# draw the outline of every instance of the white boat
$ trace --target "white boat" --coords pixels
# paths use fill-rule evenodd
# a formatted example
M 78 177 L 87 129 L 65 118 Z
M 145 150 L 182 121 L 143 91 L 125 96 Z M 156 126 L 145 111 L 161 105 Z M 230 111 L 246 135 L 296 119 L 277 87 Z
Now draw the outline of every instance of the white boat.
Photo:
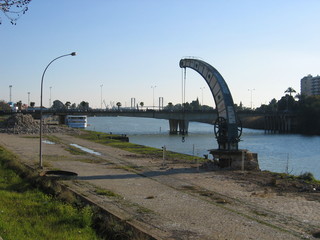
M 67 115 L 66 117 L 66 121 L 65 121 L 68 126 L 74 128 L 86 128 L 87 126 L 87 116 L 85 115 Z

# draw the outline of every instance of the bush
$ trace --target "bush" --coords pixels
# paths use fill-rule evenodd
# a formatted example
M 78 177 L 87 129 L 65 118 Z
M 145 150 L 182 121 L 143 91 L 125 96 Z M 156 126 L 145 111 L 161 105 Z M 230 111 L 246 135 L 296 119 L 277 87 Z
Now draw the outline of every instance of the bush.
M 308 172 L 306 172 L 301 174 L 297 177 L 300 179 L 305 180 L 303 181 L 308 181 L 313 182 L 311 181 L 316 181 L 316 180 L 312 173 Z

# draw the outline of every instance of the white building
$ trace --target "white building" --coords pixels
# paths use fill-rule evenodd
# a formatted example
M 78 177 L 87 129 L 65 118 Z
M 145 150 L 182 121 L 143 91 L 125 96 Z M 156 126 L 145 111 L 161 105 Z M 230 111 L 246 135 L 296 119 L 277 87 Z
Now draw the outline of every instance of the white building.
M 320 76 L 318 75 L 314 77 L 310 74 L 301 79 L 301 95 L 309 96 L 320 95 Z

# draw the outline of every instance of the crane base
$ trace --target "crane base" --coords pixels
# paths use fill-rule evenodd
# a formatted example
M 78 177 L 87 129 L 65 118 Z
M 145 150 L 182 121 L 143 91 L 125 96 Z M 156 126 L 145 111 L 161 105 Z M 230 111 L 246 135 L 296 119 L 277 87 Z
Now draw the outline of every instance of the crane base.
M 229 168 L 235 170 L 260 170 L 258 160 L 258 154 L 256 153 L 249 152 L 249 151 L 245 149 L 233 150 L 226 150 L 212 149 L 214 150 L 209 150 L 210 154 L 212 154 L 214 159 L 217 163 L 220 168 Z

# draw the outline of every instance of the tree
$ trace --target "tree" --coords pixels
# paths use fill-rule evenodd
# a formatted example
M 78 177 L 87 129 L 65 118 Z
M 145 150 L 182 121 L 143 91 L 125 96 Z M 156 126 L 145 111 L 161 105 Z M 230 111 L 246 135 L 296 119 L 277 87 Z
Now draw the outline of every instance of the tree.
M 66 108 L 69 109 L 71 105 L 71 102 L 69 101 L 68 100 L 65 104 Z
M 71 109 L 76 109 L 77 106 L 76 103 L 74 103 L 71 105 Z
M 88 110 L 89 108 L 89 103 L 84 101 L 83 101 L 79 104 L 78 108 L 81 110 Z
M 16 103 L 16 105 L 18 108 L 18 110 L 21 110 L 22 108 L 22 101 L 20 99 L 20 101 Z
M 25 14 L 28 9 L 28 4 L 32 1 L 30 0 L 0 0 L 0 9 L 9 20 L 10 20 L 11 24 L 16 25 L 17 20 L 24 14 Z M 0 18 L 0 24 L 2 23 L 1 16 Z
M 300 103 L 298 111 L 298 115 L 299 131 L 306 134 L 320 134 L 320 96 L 310 96 L 302 99 L 299 103 Z
M 173 103 L 171 102 L 169 102 L 166 108 L 169 108 L 167 109 L 172 110 L 173 108 Z
M 141 110 L 143 108 L 144 104 L 144 102 L 140 102 Z
M 55 110 L 60 110 L 65 109 L 65 105 L 59 100 L 55 100 L 54 102 L 53 100 L 53 105 L 50 107 Z
M 4 101 L 2 99 L 0 102 L 0 110 L 2 110 L 7 111 L 11 109 L 9 105 L 7 105 L 9 104 Z
M 200 110 L 200 104 L 198 98 L 197 99 L 191 102 L 190 105 L 190 110 Z
M 292 87 L 288 87 L 288 88 L 285 92 L 285 93 L 289 93 L 289 94 L 291 97 L 292 93 L 296 93 L 296 92 Z
M 122 106 L 121 102 L 117 102 L 116 105 L 118 108 L 119 111 L 121 106 Z

